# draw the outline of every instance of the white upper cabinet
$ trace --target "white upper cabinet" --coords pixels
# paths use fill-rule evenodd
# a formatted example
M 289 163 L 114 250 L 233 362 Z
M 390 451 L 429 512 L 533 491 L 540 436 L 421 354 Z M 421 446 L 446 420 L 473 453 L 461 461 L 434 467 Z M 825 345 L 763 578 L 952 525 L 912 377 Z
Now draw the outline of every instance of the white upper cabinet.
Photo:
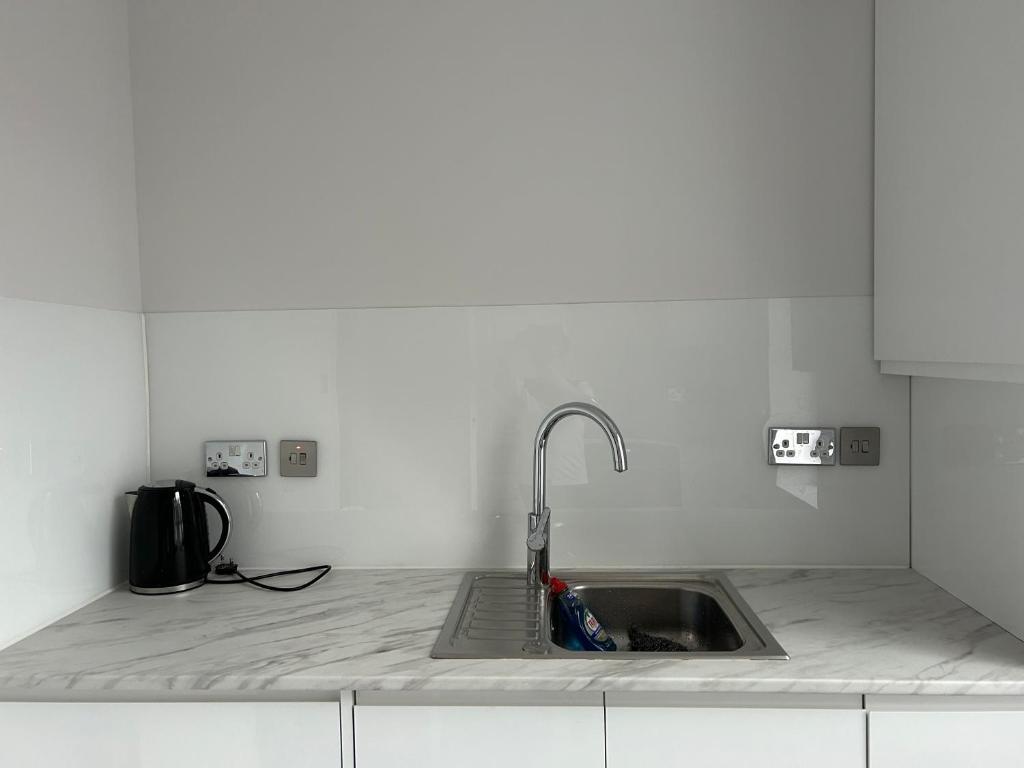
M 996 380 L 1024 380 L 1024 334 L 1019 333 L 1024 314 L 1024 94 L 1019 81 L 1024 68 L 1024 3 L 999 0 L 940 2 L 933 0 L 878 0 L 876 7 L 876 89 L 875 354 L 886 372 Z
M 514 1 L 150 2 L 128 3 L 145 311 L 546 304 L 569 302 L 865 295 L 870 292 L 872 0 L 519 0 Z

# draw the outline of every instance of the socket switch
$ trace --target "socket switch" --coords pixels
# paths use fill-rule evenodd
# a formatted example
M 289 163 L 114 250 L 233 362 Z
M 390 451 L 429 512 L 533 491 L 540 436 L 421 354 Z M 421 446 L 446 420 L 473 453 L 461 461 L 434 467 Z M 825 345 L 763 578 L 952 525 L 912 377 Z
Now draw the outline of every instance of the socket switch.
M 279 459 L 280 475 L 284 477 L 317 477 L 317 442 L 310 440 L 281 440 L 280 445 L 280 452 Z
M 205 446 L 204 462 L 207 477 L 262 477 L 267 475 L 267 444 L 265 440 L 235 440 L 233 441 L 206 441 Z
M 768 465 L 794 465 L 831 466 L 836 464 L 836 429 L 821 427 L 810 428 L 769 428 L 768 439 Z
M 840 464 L 845 465 L 868 466 L 878 466 L 880 462 L 880 427 L 843 427 L 841 431 L 840 446 Z

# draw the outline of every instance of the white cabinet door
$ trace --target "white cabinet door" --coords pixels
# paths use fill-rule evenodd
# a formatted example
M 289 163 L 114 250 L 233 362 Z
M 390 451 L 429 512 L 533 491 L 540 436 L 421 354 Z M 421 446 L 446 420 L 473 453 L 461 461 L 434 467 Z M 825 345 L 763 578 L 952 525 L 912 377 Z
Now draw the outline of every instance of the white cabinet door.
M 599 706 L 357 706 L 355 710 L 356 765 L 360 768 L 477 768 L 491 768 L 604 768 L 603 709 Z
M 341 764 L 339 705 L 334 703 L 0 703 L 0 766 L 32 766 L 36 768 L 180 768 L 185 765 L 242 766 L 249 768 L 338 768 Z
M 1024 303 L 1020 300 L 1024 274 L 1021 246 L 1024 237 L 1024 152 L 1020 152 L 1024 123 L 1024 91 L 1019 84 L 1024 67 L 1024 3 L 1002 0 L 939 2 L 932 0 L 878 0 L 876 4 L 875 183 L 875 356 L 886 371 L 946 377 L 1020 381 L 1024 375 Z
M 1020 736 L 1024 731 L 1024 712 L 994 711 L 935 711 L 931 712 L 870 712 L 870 768 L 962 768 L 1021 765 L 1024 761 L 1024 742 Z
M 611 707 L 607 709 L 607 768 L 633 768 L 646 765 L 661 768 L 693 768 L 697 766 L 755 765 L 764 768 L 866 768 L 866 716 L 862 710 L 631 707 Z

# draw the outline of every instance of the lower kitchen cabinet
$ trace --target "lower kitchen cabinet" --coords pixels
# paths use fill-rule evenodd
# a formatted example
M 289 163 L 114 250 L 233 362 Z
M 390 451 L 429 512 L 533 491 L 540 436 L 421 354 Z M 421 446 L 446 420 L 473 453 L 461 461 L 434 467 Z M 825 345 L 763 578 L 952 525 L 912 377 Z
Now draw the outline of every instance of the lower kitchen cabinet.
M 807 698 L 701 694 L 684 695 L 632 694 L 555 694 L 487 694 L 373 694 L 342 694 L 341 705 L 332 702 L 0 703 L 0 766 L 29 765 L 40 768 L 179 768 L 183 765 L 242 765 L 252 768 L 352 768 L 354 747 L 355 768 L 523 768 L 637 768 L 692 768 L 699 765 L 751 764 L 764 768 L 966 768 L 1021 764 L 1024 699 L 985 701 L 967 696 L 963 702 L 913 697 L 867 697 L 868 712 L 861 708 L 861 697 Z
M 284 702 L 83 703 L 0 702 L 0 766 L 32 766 L 36 768 L 178 768 L 197 765 L 245 766 L 249 768 L 339 768 L 341 761 L 339 704 L 327 702 Z
M 356 768 L 481 768 L 566 768 L 605 768 L 603 707 L 583 705 L 559 706 L 399 706 L 379 705 L 361 706 L 354 707 Z
M 869 751 L 871 768 L 962 768 L 1021 765 L 1024 760 L 1024 746 L 1020 737 L 1024 730 L 1024 711 L 885 711 L 869 713 L 870 733 Z
M 639 706 L 609 706 L 607 710 L 607 768 L 635 768 L 639 766 L 656 766 L 660 768 L 691 768 L 698 766 L 756 765 L 760 768 L 860 768 L 866 767 L 866 714 L 861 710 L 655 707 Z

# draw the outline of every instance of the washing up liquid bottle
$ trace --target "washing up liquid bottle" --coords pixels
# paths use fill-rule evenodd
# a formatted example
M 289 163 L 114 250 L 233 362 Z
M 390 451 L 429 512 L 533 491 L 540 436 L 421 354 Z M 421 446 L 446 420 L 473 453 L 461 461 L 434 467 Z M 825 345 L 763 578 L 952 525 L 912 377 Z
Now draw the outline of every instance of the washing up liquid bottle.
M 551 597 L 555 603 L 560 619 L 561 631 L 560 644 L 568 650 L 581 651 L 615 651 L 617 647 L 615 641 L 607 634 L 602 625 L 577 594 L 568 588 L 566 583 L 552 576 L 550 582 Z

